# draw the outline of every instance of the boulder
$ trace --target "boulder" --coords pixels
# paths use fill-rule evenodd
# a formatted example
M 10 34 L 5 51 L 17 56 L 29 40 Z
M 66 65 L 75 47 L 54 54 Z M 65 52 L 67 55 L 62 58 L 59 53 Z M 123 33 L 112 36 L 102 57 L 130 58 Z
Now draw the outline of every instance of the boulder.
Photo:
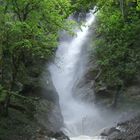
M 120 130 L 119 130 L 114 127 L 110 128 L 108 128 L 104 129 L 102 133 L 101 132 L 101 136 L 109 136 L 111 134 L 115 134 L 120 132 Z
M 49 137 L 56 138 L 54 139 L 61 140 L 69 140 L 71 139 L 62 132 L 63 131 L 60 131 L 56 132 L 50 132 Z

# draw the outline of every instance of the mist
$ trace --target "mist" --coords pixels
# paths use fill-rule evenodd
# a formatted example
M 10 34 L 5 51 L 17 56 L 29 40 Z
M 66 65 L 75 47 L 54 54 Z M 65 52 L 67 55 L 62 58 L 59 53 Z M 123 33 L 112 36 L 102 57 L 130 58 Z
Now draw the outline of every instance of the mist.
M 85 93 L 80 93 L 87 91 L 94 92 L 93 90 L 88 87 L 84 86 L 82 87 L 82 91 L 77 85 L 82 79 L 84 75 L 87 71 L 87 64 L 89 60 L 87 48 L 88 49 L 90 44 L 89 42 L 93 35 L 93 31 L 91 30 L 90 29 L 91 25 L 95 24 L 96 16 L 96 15 L 91 12 L 89 13 L 88 13 L 86 17 L 86 21 L 84 26 L 81 26 L 81 31 L 80 29 L 75 31 L 77 35 L 73 37 L 69 37 L 66 33 L 62 33 L 62 37 L 60 43 L 56 52 L 56 55 L 54 63 L 51 63 L 49 67 L 49 71 L 50 71 L 53 83 L 59 95 L 59 101 L 62 114 L 64 121 L 64 125 L 65 125 L 62 129 L 63 132 L 74 140 L 77 136 L 80 140 L 82 135 L 86 136 L 85 140 L 88 136 L 92 137 L 98 133 L 98 131 L 105 127 L 105 126 L 110 124 L 114 122 L 114 118 L 110 117 L 109 112 L 104 113 L 104 116 L 101 110 L 92 101 L 92 103 L 75 98 L 75 93 L 83 94 Z

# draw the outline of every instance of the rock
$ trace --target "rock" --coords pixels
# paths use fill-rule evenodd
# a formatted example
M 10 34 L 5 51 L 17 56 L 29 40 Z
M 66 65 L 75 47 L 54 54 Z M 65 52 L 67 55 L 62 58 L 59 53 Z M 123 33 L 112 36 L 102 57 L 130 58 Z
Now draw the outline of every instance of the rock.
M 42 88 L 42 93 L 43 99 L 41 99 L 39 105 L 39 109 L 37 104 L 37 109 L 36 116 L 37 120 L 49 131 L 51 131 L 55 132 L 60 131 L 60 130 L 63 125 L 63 119 L 60 108 L 59 101 L 59 97 L 54 86 L 51 78 L 50 73 L 48 70 L 45 70 L 43 74 L 43 78 L 41 78 Z
M 58 105 L 59 105 L 59 97 L 57 92 L 53 84 L 50 73 L 47 69 L 45 72 L 44 70 L 43 76 L 41 80 L 41 85 L 43 86 L 42 89 L 43 89 L 42 92 L 43 96 L 47 98 L 46 99 Z
M 107 140 L 140 140 L 140 114 L 138 114 L 138 115 L 128 120 L 121 122 L 117 124 L 117 127 L 113 127 L 109 129 L 109 128 L 104 130 L 101 134 L 103 136 L 107 136 Z
M 39 123 L 43 125 L 47 130 L 55 132 L 59 131 L 63 125 L 63 120 L 59 106 L 55 105 L 54 103 L 50 102 L 45 99 L 40 99 L 39 103 L 37 104 L 36 105 L 36 110 L 35 117 Z
M 114 137 L 115 139 L 118 135 L 118 132 L 114 131 L 115 132 L 112 132 L 109 136 L 108 140 L 113 140 Z M 116 140 L 123 140 L 125 139 L 121 139 L 117 138 Z
M 133 85 L 129 87 L 128 87 L 126 91 L 127 95 L 128 95 L 132 98 L 137 99 L 137 100 L 140 99 L 140 86 L 138 85 Z
M 106 86 L 102 86 L 97 89 L 96 90 L 96 94 L 104 94 L 108 93 L 107 88 Z
M 50 140 L 52 139 L 47 136 L 47 132 L 40 128 L 37 130 L 37 138 L 36 136 L 35 140 Z
M 22 89 L 21 94 L 28 96 L 35 97 L 39 97 L 40 100 L 36 104 L 35 115 L 36 120 L 48 130 L 56 132 L 57 131 L 59 131 L 63 124 L 63 120 L 59 104 L 59 97 L 54 86 L 49 72 L 47 68 L 43 71 L 42 76 L 38 74 L 38 77 L 37 74 L 41 71 L 36 69 L 35 70 L 31 68 L 30 72 L 30 76 L 25 77 L 24 81 L 23 79 L 24 86 L 23 91 Z M 32 72 L 36 74 L 31 74 Z M 38 67 L 37 65 L 36 67 Z M 44 65 L 43 66 L 44 68 Z
M 102 133 L 101 132 L 101 136 L 110 136 L 108 135 L 116 133 L 121 132 L 114 127 L 111 128 L 108 128 L 104 129 Z
M 62 132 L 63 131 L 59 131 L 57 132 L 50 132 L 49 137 L 56 138 L 58 140 L 69 140 L 71 139 Z

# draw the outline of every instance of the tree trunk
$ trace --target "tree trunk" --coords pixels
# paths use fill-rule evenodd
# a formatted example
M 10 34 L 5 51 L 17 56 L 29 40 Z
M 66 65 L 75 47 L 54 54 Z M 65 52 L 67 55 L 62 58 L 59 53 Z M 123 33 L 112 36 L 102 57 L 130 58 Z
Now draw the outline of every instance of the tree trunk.
M 118 100 L 121 92 L 122 90 L 122 86 L 120 85 L 117 86 L 116 95 L 115 93 L 112 105 L 112 108 L 116 108 L 118 104 Z
M 3 115 L 6 116 L 8 116 L 8 110 L 10 103 L 10 93 L 8 91 L 5 99 L 3 110 L 4 108 L 3 113 Z
M 122 15 L 122 16 L 125 21 L 125 11 L 124 13 L 125 0 L 119 0 L 120 2 L 120 8 Z

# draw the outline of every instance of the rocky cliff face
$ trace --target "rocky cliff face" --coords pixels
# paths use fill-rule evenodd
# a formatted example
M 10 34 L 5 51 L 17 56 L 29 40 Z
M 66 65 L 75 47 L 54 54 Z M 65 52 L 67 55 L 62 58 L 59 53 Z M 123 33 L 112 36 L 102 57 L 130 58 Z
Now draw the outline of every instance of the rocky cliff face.
M 48 130 L 51 131 L 56 132 L 60 131 L 60 130 L 63 125 L 63 119 L 60 108 L 59 103 L 59 98 L 54 86 L 52 82 L 50 74 L 48 70 L 46 70 L 42 75 L 43 77 L 41 79 L 42 87 L 41 94 L 41 98 L 39 102 L 36 107 L 36 112 L 35 116 L 40 123 Z
M 28 65 L 26 74 L 24 76 L 23 75 L 21 80 L 20 80 L 23 86 L 21 93 L 22 94 L 28 97 L 32 97 L 40 99 L 36 102 L 35 106 L 35 110 L 34 115 L 38 122 L 42 125 L 48 130 L 53 131 L 59 131 L 63 124 L 63 120 L 60 109 L 59 104 L 59 98 L 54 86 L 53 85 L 50 74 L 47 68 L 47 66 L 45 60 L 33 60 L 31 65 Z
M 5 140 L 13 140 L 17 139 L 20 140 L 49 140 L 48 134 L 51 138 L 51 133 L 53 134 L 59 131 L 63 125 L 63 120 L 60 109 L 59 104 L 59 98 L 57 93 L 52 83 L 49 72 L 48 71 L 44 71 L 45 62 L 41 60 L 36 60 L 38 61 L 34 61 L 27 65 L 26 70 L 26 71 L 19 74 L 15 88 L 16 91 L 19 91 L 23 98 L 11 98 L 11 104 L 16 108 L 9 108 L 9 116 L 6 118 L 1 118 L 0 116 L 0 139 Z

